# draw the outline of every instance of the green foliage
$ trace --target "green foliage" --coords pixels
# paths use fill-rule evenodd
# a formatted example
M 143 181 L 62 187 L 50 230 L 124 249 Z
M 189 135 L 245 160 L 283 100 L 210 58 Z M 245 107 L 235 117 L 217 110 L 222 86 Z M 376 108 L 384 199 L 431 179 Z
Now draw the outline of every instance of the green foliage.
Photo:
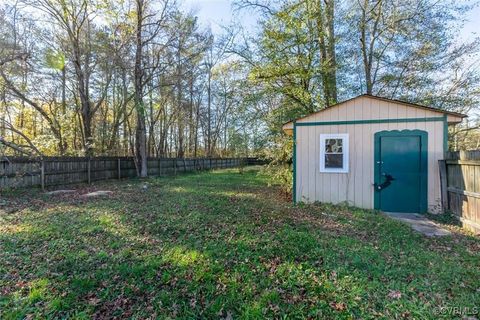
M 281 187 L 284 192 L 291 193 L 292 189 L 293 176 L 292 169 L 293 139 L 290 137 L 283 135 L 278 135 L 273 146 L 265 150 L 264 158 L 270 161 L 263 169 L 266 174 L 269 185 L 276 185 Z
M 241 176 L 236 169 L 152 179 L 147 190 L 143 190 L 141 181 L 103 183 L 94 187 L 115 191 L 110 198 L 85 199 L 76 194 L 52 197 L 40 192 L 1 192 L 8 204 L 0 209 L 0 319 L 80 319 L 126 317 L 143 320 L 153 315 L 160 319 L 228 318 L 235 319 L 371 319 L 375 318 L 452 319 L 452 314 L 435 314 L 439 307 L 475 308 L 480 300 L 479 239 L 455 231 L 452 237 L 426 238 L 405 225 L 375 212 L 343 206 L 305 204 L 297 207 L 280 195 L 278 187 L 267 187 L 265 175 L 254 168 L 247 168 Z
M 268 178 L 269 185 L 277 185 L 281 187 L 286 193 L 291 194 L 292 190 L 292 186 L 293 177 L 292 166 L 287 164 L 282 164 L 274 165 L 270 164 L 265 167 L 264 172 L 267 174 Z
M 324 24 L 319 17 L 324 15 L 323 5 L 318 2 L 309 0 L 288 2 L 280 6 L 274 15 L 270 16 L 264 23 L 259 41 L 258 60 L 249 75 L 249 79 L 260 87 L 263 95 L 276 97 L 275 104 L 271 108 L 265 118 L 269 131 L 269 141 L 265 151 L 265 156 L 270 162 L 265 171 L 270 177 L 270 183 L 281 186 L 284 191 L 290 193 L 292 188 L 292 145 L 290 137 L 286 137 L 282 131 L 282 125 L 286 122 L 321 109 L 325 106 L 324 75 L 332 70 L 326 63 L 326 58 L 322 56 L 322 46 L 319 39 L 324 39 L 326 34 Z
M 467 4 L 450 1 L 445 2 L 409 0 L 393 1 L 355 1 L 335 2 L 334 25 L 334 41 L 330 44 L 321 43 L 330 31 L 325 25 L 325 14 L 329 1 L 286 1 L 272 8 L 273 14 L 266 15 L 253 54 L 255 63 L 248 78 L 258 86 L 263 95 L 276 98 L 265 119 L 269 129 L 269 145 L 282 148 L 276 136 L 282 134 L 281 125 L 285 122 L 324 108 L 325 85 L 323 77 L 332 71 L 325 56 L 331 45 L 336 56 L 333 81 L 338 88 L 338 101 L 366 92 L 366 66 L 371 69 L 373 94 L 470 114 L 475 118 L 458 132 L 453 132 L 451 146 L 457 149 L 463 147 L 478 148 L 478 130 L 473 130 L 478 124 L 478 117 L 471 111 L 477 109 L 480 101 L 480 76 L 474 57 L 478 57 L 480 43 L 478 39 L 468 42 L 459 41 L 456 35 L 461 27 L 463 16 L 471 7 Z M 370 63 L 366 62 L 366 58 L 371 59 Z
M 319 73 L 323 71 L 318 58 L 319 53 L 318 41 L 316 41 L 317 31 L 311 24 L 305 3 L 294 2 L 286 4 L 274 15 L 266 21 L 261 36 L 259 53 L 259 63 L 254 66 L 250 75 L 250 79 L 261 83 L 266 90 L 282 96 L 282 109 L 301 109 L 303 114 L 311 112 L 323 106 L 320 98 L 321 90 L 319 79 Z
M 63 52 L 54 50 L 54 49 L 49 48 L 46 50 L 45 57 L 45 63 L 48 68 L 51 68 L 57 70 L 61 70 L 64 68 L 65 64 L 65 56 Z

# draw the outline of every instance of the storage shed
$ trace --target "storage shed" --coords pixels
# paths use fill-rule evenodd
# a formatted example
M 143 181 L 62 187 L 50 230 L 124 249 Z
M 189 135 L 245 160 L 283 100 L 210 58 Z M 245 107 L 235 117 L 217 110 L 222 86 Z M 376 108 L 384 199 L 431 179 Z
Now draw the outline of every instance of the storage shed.
M 466 116 L 462 114 L 370 95 L 361 95 L 283 125 L 283 130 L 294 138 L 293 163 L 293 202 L 311 202 L 344 203 L 366 209 L 377 209 L 389 212 L 410 212 L 414 213 L 437 212 L 441 209 L 441 199 L 438 160 L 442 160 L 447 147 L 448 139 L 448 125 L 460 123 Z

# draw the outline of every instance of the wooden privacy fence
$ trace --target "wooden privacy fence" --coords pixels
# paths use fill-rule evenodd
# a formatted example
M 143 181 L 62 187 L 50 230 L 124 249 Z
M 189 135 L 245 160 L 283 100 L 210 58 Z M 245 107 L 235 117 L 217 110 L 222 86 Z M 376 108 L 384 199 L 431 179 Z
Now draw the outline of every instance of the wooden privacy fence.
M 442 198 L 442 205 L 444 209 L 452 212 L 461 221 L 463 226 L 468 229 L 480 234 L 480 151 L 462 151 L 458 152 L 447 152 L 445 159 L 439 162 Z
M 36 159 L 17 157 L 0 159 L 0 189 L 37 186 L 45 187 L 79 183 L 89 183 L 102 180 L 130 178 L 137 176 L 136 167 L 133 157 L 46 157 L 42 159 Z M 257 164 L 254 158 L 148 158 L 148 176 L 172 175 L 183 172 L 236 167 L 242 165 Z

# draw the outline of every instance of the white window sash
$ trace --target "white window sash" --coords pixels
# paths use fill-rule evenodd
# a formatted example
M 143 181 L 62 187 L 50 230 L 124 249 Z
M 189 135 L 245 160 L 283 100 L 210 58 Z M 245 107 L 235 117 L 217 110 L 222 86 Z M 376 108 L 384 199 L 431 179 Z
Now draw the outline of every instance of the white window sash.
M 320 134 L 320 173 L 349 173 L 349 134 Z M 325 142 L 329 139 L 340 139 L 342 140 L 343 168 L 325 168 L 325 154 L 340 154 L 338 153 L 325 153 Z

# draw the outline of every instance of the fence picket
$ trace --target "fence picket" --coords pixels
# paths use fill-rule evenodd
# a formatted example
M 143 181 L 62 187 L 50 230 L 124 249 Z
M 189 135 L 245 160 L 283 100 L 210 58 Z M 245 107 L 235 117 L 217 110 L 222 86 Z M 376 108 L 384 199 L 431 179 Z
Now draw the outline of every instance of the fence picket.
M 446 167 L 446 195 L 442 194 L 442 203 L 448 202 L 448 210 L 455 214 L 465 227 L 473 232 L 480 233 L 480 151 L 461 151 L 459 152 L 447 152 L 445 161 Z

